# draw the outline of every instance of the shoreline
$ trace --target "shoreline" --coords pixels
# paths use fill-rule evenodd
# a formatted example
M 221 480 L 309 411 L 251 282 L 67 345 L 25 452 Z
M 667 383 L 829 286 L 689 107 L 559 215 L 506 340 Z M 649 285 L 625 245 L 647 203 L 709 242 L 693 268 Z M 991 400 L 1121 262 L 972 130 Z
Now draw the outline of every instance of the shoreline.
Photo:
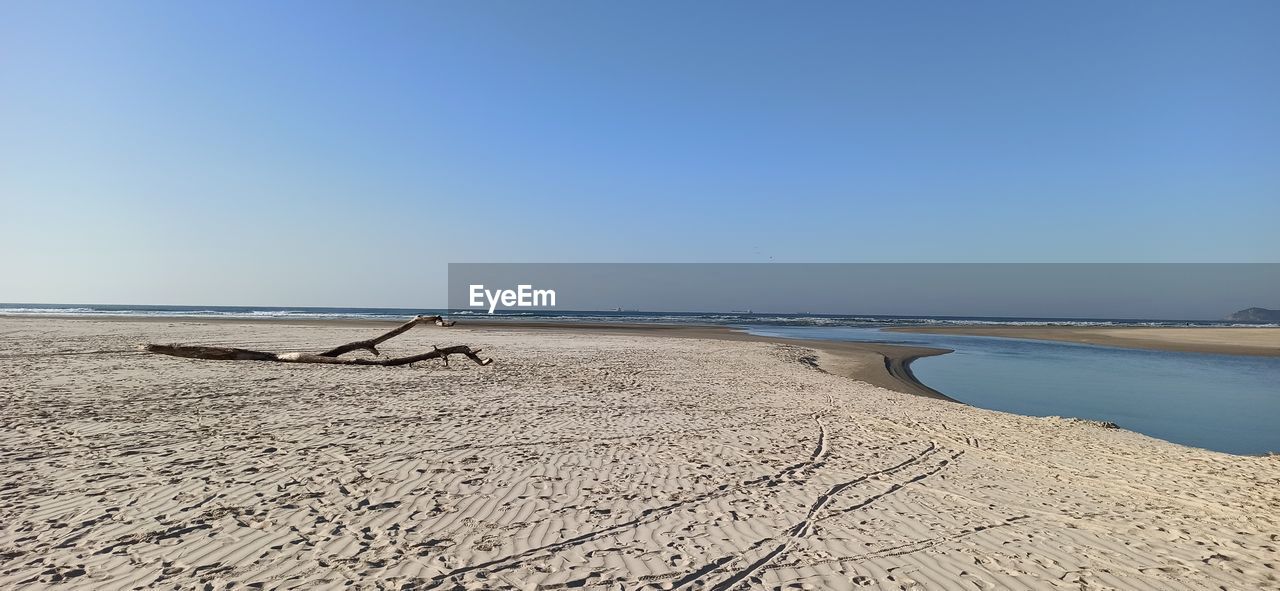
M 1023 326 L 994 326 L 968 325 L 941 327 L 885 327 L 884 332 L 997 337 L 1073 343 L 1109 347 L 1191 353 L 1280 357 L 1280 328 L 1264 327 L 1206 327 L 1184 328 L 1160 327 L 1074 327 L 1045 325 Z
M 917 359 L 950 353 L 951 349 L 905 345 L 759 336 L 725 326 L 711 325 L 691 325 L 687 326 L 616 323 L 591 323 L 476 321 L 466 321 L 464 327 L 482 329 L 528 329 L 605 334 L 687 338 L 776 343 L 813 349 L 819 353 L 817 366 L 828 373 L 864 382 L 898 392 L 954 402 L 959 402 L 920 382 L 910 370 L 910 364 Z
M 703 324 L 662 324 L 611 322 L 518 321 L 464 318 L 457 328 L 485 331 L 526 330 L 741 341 L 767 342 L 809 348 L 819 353 L 814 366 L 829 373 L 902 393 L 962 403 L 923 383 L 910 369 L 916 359 L 950 353 L 952 349 L 912 345 L 757 336 L 725 325 Z M 898 333 L 944 334 L 1037 340 L 1131 349 L 1227 355 L 1280 356 L 1280 328 L 1222 327 L 1175 328 L 1167 327 L 1076 327 L 1045 325 L 1017 326 L 966 325 L 941 327 L 882 327 L 883 332 Z M 346 318 L 273 318 L 133 316 L 15 315 L 6 318 L 37 320 L 44 319 L 183 324 L 265 324 L 301 326 L 381 327 L 401 323 L 400 319 Z
M 905 345 L 756 336 L 722 325 L 675 325 L 667 324 L 510 321 L 491 321 L 466 319 L 457 324 L 456 328 L 482 330 L 544 330 L 556 332 L 580 332 L 588 334 L 610 334 L 779 343 L 813 349 L 819 353 L 817 366 L 828 373 L 882 387 L 896 392 L 959 403 L 960 402 L 922 383 L 911 371 L 910 364 L 917 359 L 950 353 L 950 349 Z M 298 326 L 313 326 L 378 327 L 400 324 L 402 320 L 378 319 L 259 318 L 122 316 L 15 315 L 2 317 L 29 320 L 51 319 L 83 321 L 212 324 L 264 323 Z

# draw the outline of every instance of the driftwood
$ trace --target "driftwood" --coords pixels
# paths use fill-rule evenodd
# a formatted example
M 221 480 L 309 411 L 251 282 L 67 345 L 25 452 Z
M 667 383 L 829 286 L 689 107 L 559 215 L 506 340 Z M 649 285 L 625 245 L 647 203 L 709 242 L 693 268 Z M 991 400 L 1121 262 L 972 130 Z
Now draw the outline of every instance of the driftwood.
M 432 322 L 439 326 L 449 327 L 455 324 L 439 316 L 418 316 L 404 324 L 376 338 L 348 343 L 321 353 L 279 353 L 256 351 L 238 348 L 182 345 L 172 344 L 168 345 L 150 344 L 143 345 L 142 350 L 153 353 L 188 358 L 212 360 L 242 360 L 353 365 L 399 366 L 440 357 L 447 366 L 449 355 L 460 354 L 483 366 L 492 363 L 492 359 L 479 357 L 480 349 L 472 350 L 469 346 L 459 345 L 442 348 L 434 347 L 432 351 L 412 356 L 379 359 L 357 358 L 339 358 L 343 354 L 358 350 L 367 350 L 376 356 L 380 354 L 376 346 L 397 336 L 420 324 Z

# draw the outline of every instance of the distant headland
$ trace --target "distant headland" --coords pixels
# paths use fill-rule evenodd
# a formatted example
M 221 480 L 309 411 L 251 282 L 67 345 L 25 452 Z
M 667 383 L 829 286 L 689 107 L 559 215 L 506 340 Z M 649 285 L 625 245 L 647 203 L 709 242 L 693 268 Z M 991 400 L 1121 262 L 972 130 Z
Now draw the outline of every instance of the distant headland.
M 1239 322 L 1258 323 L 1273 323 L 1280 322 L 1280 310 L 1275 310 L 1257 307 L 1252 307 L 1234 313 L 1228 316 L 1226 320 Z

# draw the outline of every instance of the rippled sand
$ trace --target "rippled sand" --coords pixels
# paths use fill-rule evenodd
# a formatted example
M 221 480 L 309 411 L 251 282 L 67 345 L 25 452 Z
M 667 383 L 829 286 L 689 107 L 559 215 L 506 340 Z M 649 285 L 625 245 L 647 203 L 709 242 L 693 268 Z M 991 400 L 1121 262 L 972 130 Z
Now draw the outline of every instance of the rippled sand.
M 880 389 L 815 369 L 811 351 L 791 345 L 632 336 L 465 329 L 417 329 L 383 346 L 384 354 L 409 353 L 448 343 L 481 346 L 497 360 L 493 366 L 421 364 L 412 368 L 348 367 L 187 360 L 133 353 L 137 342 L 183 342 L 313 351 L 376 334 L 366 327 L 88 321 L 0 318 L 0 415 L 0 588 L 76 587 L 85 588 L 342 588 L 348 586 L 398 588 L 640 588 L 1280 589 L 1280 460 L 1209 453 L 1083 422 L 1018 417 Z

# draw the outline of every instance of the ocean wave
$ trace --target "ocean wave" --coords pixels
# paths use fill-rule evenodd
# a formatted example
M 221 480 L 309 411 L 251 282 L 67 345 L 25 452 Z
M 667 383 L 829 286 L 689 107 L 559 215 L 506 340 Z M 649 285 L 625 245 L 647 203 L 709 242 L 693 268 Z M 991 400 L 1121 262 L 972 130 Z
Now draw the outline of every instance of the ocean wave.
M 782 314 L 637 312 L 501 311 L 493 314 L 476 310 L 340 308 L 278 308 L 270 307 L 66 305 L 0 304 L 0 316 L 151 317 L 182 318 L 283 319 L 316 320 L 392 320 L 407 319 L 419 314 L 473 317 L 495 322 L 539 320 L 572 323 L 596 323 L 613 322 L 667 324 L 707 324 L 733 326 L 850 327 L 914 327 L 973 325 L 999 326 L 1134 327 L 1181 327 L 1204 326 L 1231 327 L 1280 327 L 1280 324 L 1253 324 L 1218 321 L 1128 320 L 1037 318 L 1011 318 Z
M 56 309 L 36 307 L 37 308 L 17 307 L 0 307 L 0 314 L 17 315 L 65 314 L 85 314 L 97 312 L 92 308 L 60 308 Z
M 257 310 L 253 309 L 233 310 L 208 309 L 204 308 L 174 309 L 127 308 L 119 307 L 102 308 L 90 307 L 33 307 L 11 306 L 0 308 L 0 316 L 62 316 L 85 317 L 198 318 L 265 319 L 285 318 L 322 320 L 327 319 L 405 319 L 413 317 L 414 313 L 310 311 L 302 310 Z

